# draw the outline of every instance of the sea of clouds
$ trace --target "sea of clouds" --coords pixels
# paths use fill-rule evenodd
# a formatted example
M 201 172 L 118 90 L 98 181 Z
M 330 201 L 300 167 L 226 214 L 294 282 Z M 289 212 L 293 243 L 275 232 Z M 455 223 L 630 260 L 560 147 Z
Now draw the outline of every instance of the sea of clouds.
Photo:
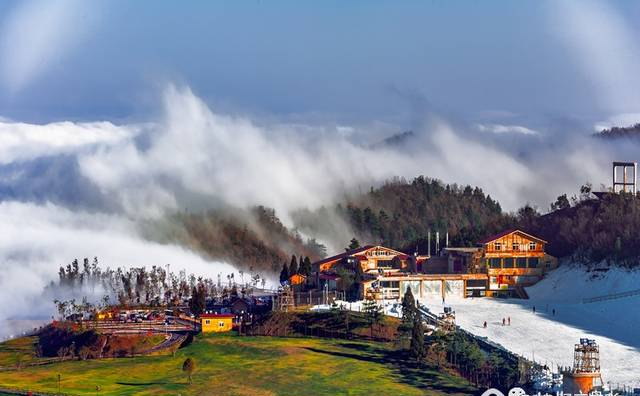
M 43 287 L 57 276 L 57 268 L 76 258 L 99 256 L 101 263 L 110 267 L 166 265 L 211 277 L 233 271 L 233 264 L 207 260 L 182 247 L 145 240 L 139 225 L 177 211 L 198 211 L 223 205 L 242 208 L 258 205 L 272 207 L 288 226 L 294 227 L 291 214 L 298 209 L 331 205 L 352 193 L 364 191 L 395 176 L 410 178 L 423 174 L 450 182 L 480 186 L 510 211 L 530 202 L 544 210 L 559 193 L 576 191 L 579 185 L 589 181 L 596 185 L 608 183 L 610 160 L 634 153 L 635 143 L 606 142 L 582 133 L 554 134 L 553 130 L 537 131 L 493 124 L 460 126 L 426 111 L 422 122 L 407 139 L 394 144 L 379 143 L 394 130 L 363 125 L 304 125 L 266 121 L 243 116 L 216 113 L 187 86 L 168 85 L 162 94 L 161 117 L 144 123 L 117 125 L 110 122 L 61 122 L 39 125 L 0 120 L 0 271 L 0 319 L 51 316 L 53 303 L 37 300 Z M 311 235 L 322 241 L 332 241 L 332 235 Z M 345 239 L 351 235 L 346 225 L 341 225 Z
M 526 116 L 497 111 L 478 120 L 459 120 L 435 114 L 417 98 L 409 98 L 413 112 L 409 126 L 373 120 L 369 123 L 296 122 L 243 114 L 229 114 L 214 110 L 187 86 L 168 84 L 159 95 L 157 116 L 134 123 L 117 123 L 112 120 L 63 121 L 35 124 L 0 117 L 0 338 L 16 330 L 2 324 L 7 319 L 49 318 L 54 311 L 53 302 L 41 300 L 42 288 L 57 276 L 57 268 L 77 258 L 98 256 L 102 265 L 113 267 L 165 265 L 212 277 L 234 271 L 233 263 L 208 260 L 180 246 L 159 243 L 142 236 L 141 227 L 176 211 L 196 211 L 219 207 L 246 208 L 256 204 L 272 207 L 287 226 L 295 226 L 292 214 L 298 210 L 329 206 L 351 194 L 366 191 L 392 177 L 430 176 L 447 182 L 480 186 L 510 211 L 530 202 L 544 211 L 559 194 L 575 192 L 583 184 L 590 181 L 596 189 L 609 185 L 611 160 L 638 160 L 638 143 L 633 141 L 607 141 L 592 138 L 593 123 L 559 118 L 528 123 Z M 612 118 L 598 123 L 598 127 L 636 123 L 640 101 L 635 70 L 640 63 L 632 32 L 618 13 L 603 2 L 548 3 L 554 34 L 576 53 L 576 65 L 594 82 L 594 97 Z M 7 90 L 16 96 L 61 67 L 61 61 L 93 33 L 100 15 L 95 4 L 70 0 L 51 2 L 35 0 L 19 3 L 7 17 L 0 33 L 0 76 Z M 331 216 L 327 235 L 308 235 L 326 243 L 332 252 L 353 235 L 346 224 Z M 414 133 L 394 144 L 383 143 L 385 138 L 409 129 Z

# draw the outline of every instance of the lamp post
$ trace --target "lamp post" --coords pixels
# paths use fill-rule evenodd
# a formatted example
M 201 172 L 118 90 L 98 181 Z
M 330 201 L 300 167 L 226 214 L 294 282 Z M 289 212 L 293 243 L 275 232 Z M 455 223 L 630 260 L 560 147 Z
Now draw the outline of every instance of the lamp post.
M 61 391 L 61 375 L 59 372 L 57 376 L 58 384 L 58 395 L 60 395 Z

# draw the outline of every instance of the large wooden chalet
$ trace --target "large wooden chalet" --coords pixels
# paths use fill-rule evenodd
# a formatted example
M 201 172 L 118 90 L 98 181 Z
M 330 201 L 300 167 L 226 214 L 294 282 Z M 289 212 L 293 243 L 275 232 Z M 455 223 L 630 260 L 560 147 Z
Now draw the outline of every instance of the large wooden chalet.
M 423 256 L 411 255 L 379 245 L 368 245 L 326 258 L 313 264 L 316 287 L 334 290 L 340 287 L 338 268 L 342 266 L 360 270 L 363 275 L 360 287 L 360 297 L 378 299 L 400 299 L 409 287 L 418 298 L 430 297 L 446 299 L 447 295 L 472 296 L 511 295 L 525 297 L 522 287 L 532 285 L 541 279 L 548 270 L 556 267 L 558 261 L 544 252 L 546 241 L 519 230 L 508 230 L 479 242 L 479 246 L 461 248 L 447 247 L 433 256 Z
M 510 290 L 522 286 L 529 286 L 541 280 L 545 272 L 557 266 L 557 259 L 545 253 L 546 241 L 519 230 L 508 230 L 481 241 L 484 264 L 489 277 L 489 287 L 490 291 Z

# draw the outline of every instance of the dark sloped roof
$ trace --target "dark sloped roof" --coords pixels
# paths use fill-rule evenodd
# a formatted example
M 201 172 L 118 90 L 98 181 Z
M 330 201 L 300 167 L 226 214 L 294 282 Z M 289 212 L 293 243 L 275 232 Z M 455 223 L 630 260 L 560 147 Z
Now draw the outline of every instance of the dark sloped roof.
M 372 248 L 376 246 L 374 245 L 367 245 L 356 249 L 350 250 L 340 254 L 329 257 L 328 257 L 312 264 L 315 265 L 319 265 L 341 259 L 347 257 L 352 256 Z
M 355 249 L 336 255 L 323 259 L 312 264 L 314 266 L 318 266 L 325 263 L 335 261 L 347 257 L 354 256 L 358 256 L 358 254 L 370 249 L 380 246 L 379 247 L 389 250 L 399 253 L 398 254 L 403 260 L 409 257 L 408 255 L 402 252 L 386 247 L 379 245 L 367 245 L 359 248 Z M 357 257 L 361 260 L 367 257 Z
M 545 243 L 547 243 L 547 241 L 518 229 L 508 229 L 497 234 L 486 238 L 478 242 L 483 245 L 495 240 L 503 237 L 510 234 L 517 232 L 521 233 L 535 240 Z

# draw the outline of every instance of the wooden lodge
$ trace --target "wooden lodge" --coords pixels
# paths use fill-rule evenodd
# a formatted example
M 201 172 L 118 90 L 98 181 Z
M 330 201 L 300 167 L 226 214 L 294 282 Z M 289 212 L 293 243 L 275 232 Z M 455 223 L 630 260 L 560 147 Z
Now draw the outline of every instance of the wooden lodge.
M 545 247 L 547 242 L 539 238 L 519 230 L 509 230 L 486 239 L 480 242 L 482 246 L 482 257 L 489 279 L 489 294 L 496 294 L 515 290 L 519 287 L 530 286 L 541 280 L 545 273 L 557 267 L 557 259 L 545 253 Z
M 314 268 L 318 268 L 319 272 L 324 273 L 329 271 L 339 264 L 358 265 L 363 273 L 379 271 L 379 269 L 390 270 L 399 270 L 407 267 L 408 254 L 378 245 L 368 245 L 330 257 L 328 257 L 313 264 Z
M 526 297 L 521 288 L 532 285 L 541 279 L 545 273 L 557 266 L 557 260 L 545 253 L 546 241 L 519 230 L 509 230 L 483 240 L 475 247 L 446 247 L 433 256 L 411 255 L 379 245 L 368 245 L 321 260 L 313 264 L 316 288 L 340 289 L 338 270 L 341 266 L 347 269 L 361 271 L 360 292 L 360 298 L 377 299 L 401 299 L 409 287 L 418 298 L 436 298 L 446 300 L 447 296 L 491 296 L 498 295 Z

